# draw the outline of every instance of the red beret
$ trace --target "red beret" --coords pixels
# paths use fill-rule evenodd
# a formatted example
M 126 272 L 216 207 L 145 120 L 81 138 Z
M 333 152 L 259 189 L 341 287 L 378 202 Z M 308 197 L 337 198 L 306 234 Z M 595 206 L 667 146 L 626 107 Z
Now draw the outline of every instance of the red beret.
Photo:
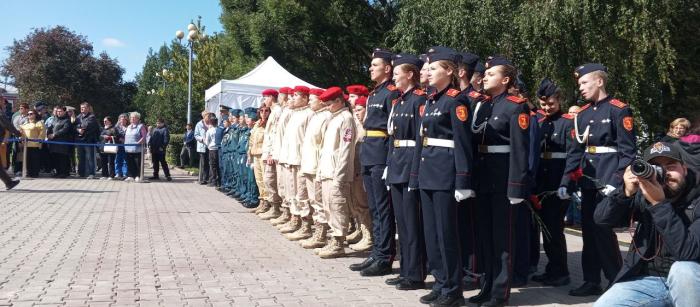
M 360 96 L 367 96 L 369 95 L 369 91 L 367 87 L 363 85 L 351 85 L 346 87 L 347 92 L 350 94 L 354 94 Z
M 317 96 L 320 96 L 324 91 L 324 89 L 314 88 L 312 89 L 310 89 L 309 94 Z
M 295 86 L 293 92 L 299 92 L 306 95 L 309 95 L 310 89 L 308 87 L 304 86 Z
M 343 93 L 341 88 L 339 87 L 331 87 L 327 89 L 318 97 L 321 101 L 325 102 L 338 98 L 342 97 Z
M 278 91 L 274 89 L 267 89 L 262 92 L 263 97 L 264 96 L 272 96 L 277 97 L 278 95 Z
M 292 89 L 289 87 L 282 87 L 281 89 L 280 87 L 279 93 L 286 94 L 290 94 L 292 93 Z
M 355 101 L 355 106 L 361 106 L 366 107 L 367 101 L 367 96 L 359 96 Z

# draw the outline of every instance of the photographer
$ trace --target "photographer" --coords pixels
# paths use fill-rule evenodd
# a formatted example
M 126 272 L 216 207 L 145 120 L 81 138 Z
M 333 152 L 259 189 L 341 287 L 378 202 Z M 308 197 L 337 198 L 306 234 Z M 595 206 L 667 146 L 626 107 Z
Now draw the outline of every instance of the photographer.
M 638 222 L 631 245 L 621 270 L 614 281 L 614 285 L 596 302 L 595 306 L 634 306 L 635 304 L 649 306 L 700 306 L 700 212 L 697 208 L 700 204 L 700 183 L 696 173 L 686 165 L 681 156 L 680 150 L 668 143 L 659 142 L 644 150 L 644 160 L 653 166 L 646 165 L 648 177 L 644 175 L 645 166 L 637 162 L 624 171 L 624 188 L 617 189 L 602 201 L 596 209 L 594 218 L 597 224 L 611 227 L 625 225 L 634 219 Z

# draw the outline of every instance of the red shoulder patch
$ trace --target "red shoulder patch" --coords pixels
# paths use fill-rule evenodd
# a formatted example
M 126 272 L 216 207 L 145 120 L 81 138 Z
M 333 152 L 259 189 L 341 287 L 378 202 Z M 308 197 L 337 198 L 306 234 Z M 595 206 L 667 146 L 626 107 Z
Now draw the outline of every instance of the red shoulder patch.
M 456 89 L 449 89 L 446 94 L 451 97 L 455 97 L 459 95 L 460 93 L 460 91 Z
M 532 111 L 530 111 L 530 116 L 536 116 L 536 113 Z
M 474 99 L 477 99 L 481 97 L 482 96 L 479 92 L 475 91 L 471 91 L 469 94 L 470 97 Z
M 575 118 L 574 115 L 568 114 L 570 113 L 566 113 L 561 116 L 566 119 L 570 119 L 573 120 Z
M 420 89 L 417 89 L 413 91 L 414 94 L 420 96 L 425 96 L 426 94 L 426 92 Z
M 389 84 L 387 87 L 388 90 L 392 91 L 396 91 L 398 90 L 396 86 L 392 84 Z
M 591 105 L 589 102 L 588 104 L 587 104 L 582 107 L 580 107 L 582 108 L 578 111 L 581 112 L 589 108 Z
M 423 105 L 420 105 L 419 109 L 419 113 L 420 117 L 423 117 L 425 112 L 425 104 L 421 104 Z
M 521 104 L 526 102 L 528 100 L 526 99 L 515 96 L 509 95 L 508 97 L 507 95 L 507 100 L 508 100 L 517 104 Z
M 612 99 L 609 103 L 621 109 L 626 107 L 627 105 L 627 104 L 617 99 Z
M 538 108 L 537 113 L 541 115 L 546 116 L 546 114 L 543 110 L 539 109 Z

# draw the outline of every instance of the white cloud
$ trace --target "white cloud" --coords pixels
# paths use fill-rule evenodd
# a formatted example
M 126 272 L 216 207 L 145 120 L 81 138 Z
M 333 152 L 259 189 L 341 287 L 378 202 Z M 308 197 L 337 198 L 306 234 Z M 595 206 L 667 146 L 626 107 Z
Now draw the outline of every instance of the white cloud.
M 113 47 L 115 48 L 120 47 L 124 47 L 126 44 L 120 40 L 116 38 L 108 37 L 109 38 L 105 38 L 102 40 L 102 44 L 107 47 Z

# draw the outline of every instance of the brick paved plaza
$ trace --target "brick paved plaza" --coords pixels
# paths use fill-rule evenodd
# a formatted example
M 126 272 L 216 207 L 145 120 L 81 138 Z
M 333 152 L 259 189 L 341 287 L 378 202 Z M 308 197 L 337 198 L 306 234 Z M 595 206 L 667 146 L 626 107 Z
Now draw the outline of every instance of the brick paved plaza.
M 423 306 L 417 300 L 429 290 L 402 292 L 384 284 L 384 277 L 376 278 L 363 277 L 347 269 L 348 265 L 364 258 L 366 254 L 353 254 L 345 259 L 321 260 L 311 252 L 282 237 L 269 223 L 260 220 L 230 198 L 207 187 L 193 184 L 191 177 L 175 175 L 173 182 L 138 183 L 77 179 L 39 179 L 23 181 L 15 190 L 0 193 L 0 306 L 261 306 Z M 524 289 L 514 289 L 510 305 L 589 305 L 596 297 L 576 298 L 566 295 L 568 290 L 580 284 L 581 276 L 579 262 L 581 238 L 568 235 L 570 254 L 569 262 L 574 283 L 558 289 L 544 288 L 534 282 Z M 467 291 L 464 296 L 474 295 L 477 291 Z

